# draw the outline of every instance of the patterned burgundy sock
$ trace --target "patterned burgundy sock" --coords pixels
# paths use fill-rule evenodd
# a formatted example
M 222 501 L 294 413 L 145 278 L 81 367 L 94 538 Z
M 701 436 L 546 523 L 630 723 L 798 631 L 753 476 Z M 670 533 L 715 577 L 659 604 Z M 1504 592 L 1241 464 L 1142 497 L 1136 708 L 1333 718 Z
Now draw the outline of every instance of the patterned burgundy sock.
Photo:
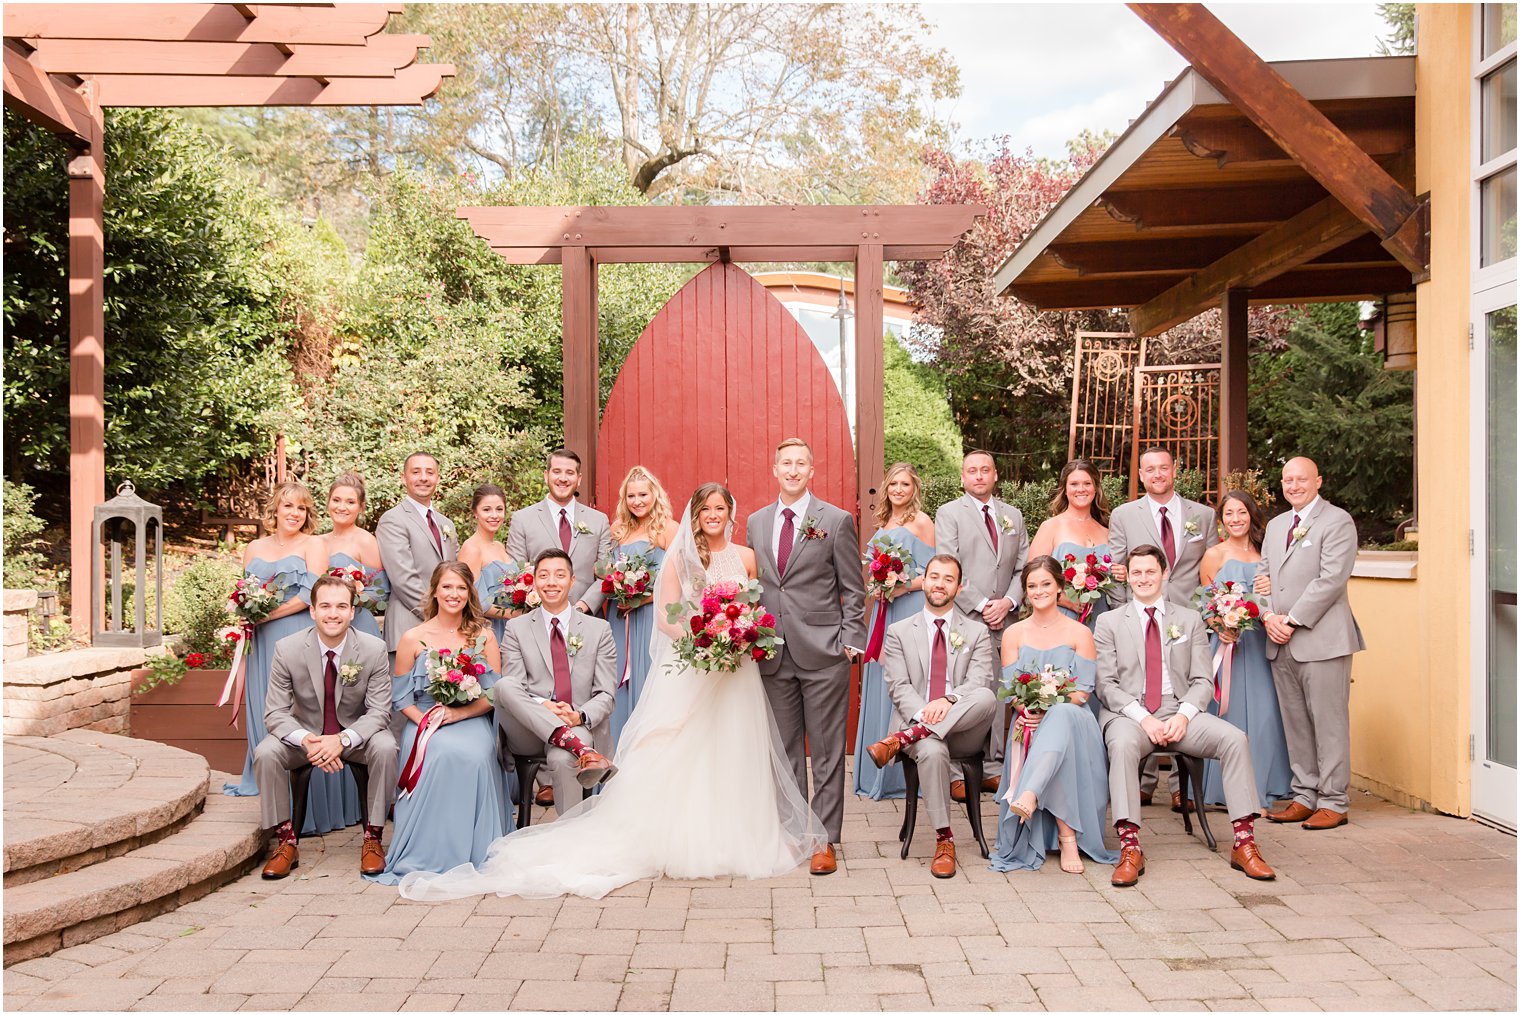
M 1247 843 L 1254 843 L 1254 825 L 1255 815 L 1251 814 L 1241 818 L 1232 820 L 1231 824 L 1234 832 L 1234 847 L 1238 848 Z
M 552 745 L 568 751 L 579 758 L 590 749 L 578 738 L 569 732 L 569 727 L 562 726 L 556 730 L 551 735 L 548 742 Z
M 289 819 L 276 826 L 274 830 L 280 844 L 289 844 L 294 845 L 298 841 L 292 823 Z
M 1115 823 L 1115 828 L 1122 847 L 1139 848 L 1139 826 L 1129 820 L 1122 820 Z
M 945 827 L 936 829 L 936 842 L 953 841 L 953 833 L 951 827 Z
M 383 826 L 379 826 L 364 824 L 364 837 L 378 841 L 382 840 L 383 835 Z
M 893 734 L 901 740 L 904 746 L 913 744 L 932 735 L 930 728 L 922 723 L 914 723 L 910 727 Z

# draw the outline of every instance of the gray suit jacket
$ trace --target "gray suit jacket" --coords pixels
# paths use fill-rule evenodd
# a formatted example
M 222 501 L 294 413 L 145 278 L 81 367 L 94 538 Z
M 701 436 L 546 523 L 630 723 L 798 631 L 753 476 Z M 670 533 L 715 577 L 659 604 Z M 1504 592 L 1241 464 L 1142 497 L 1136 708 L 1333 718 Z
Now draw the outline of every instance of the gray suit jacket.
M 966 612 L 977 617 L 982 601 L 1009 598 L 1016 609 L 1022 600 L 1021 576 L 1028 558 L 1029 540 L 1023 516 L 1018 509 L 994 497 L 989 501 L 994 521 L 999 525 L 998 548 L 994 552 L 979 502 L 967 493 L 939 507 L 935 517 L 936 551 L 955 555 L 962 565 L 963 585 L 956 602 Z
M 1271 612 L 1290 615 L 1300 625 L 1284 647 L 1267 640 L 1267 657 L 1275 659 L 1282 648 L 1297 662 L 1321 661 L 1346 656 L 1365 649 L 1365 644 L 1349 603 L 1347 587 L 1357 557 L 1357 532 L 1350 514 L 1322 499 L 1305 522 L 1306 536 L 1289 547 L 1288 543 L 1293 511 L 1285 511 L 1268 522 L 1262 549 L 1265 573 L 1272 579 Z
M 424 519 L 414 506 L 405 499 L 380 516 L 375 532 L 382 563 L 392 590 L 383 625 L 387 651 L 395 652 L 403 634 L 422 622 L 422 600 L 431 577 L 438 564 L 457 559 L 459 542 L 454 524 L 435 509 L 433 513 L 440 530 L 444 551 L 441 558 Z
M 575 524 L 572 528 L 570 555 L 574 580 L 570 596 L 570 604 L 583 600 L 592 613 L 598 612 L 604 603 L 600 584 L 595 577 L 596 564 L 611 555 L 613 543 L 607 516 L 577 501 L 574 510 Z M 506 544 L 507 556 L 515 562 L 530 566 L 538 554 L 550 549 L 560 549 L 559 519 L 544 500 L 512 513 Z M 582 526 L 590 532 L 577 531 Z
M 1104 726 L 1122 713 L 1123 708 L 1133 700 L 1145 704 L 1145 625 L 1129 605 L 1103 613 L 1098 619 L 1093 634 L 1096 647 L 1096 692 L 1101 704 L 1100 725 Z M 1201 712 L 1206 712 L 1213 695 L 1213 670 L 1207 630 L 1200 613 L 1168 602 L 1162 622 L 1163 649 L 1174 698 L 1179 702 L 1189 702 Z M 1167 639 L 1167 631 L 1174 625 L 1181 630 L 1177 639 Z
M 554 697 L 553 663 L 543 614 L 537 609 L 507 621 L 502 647 L 503 679 L 496 685 L 494 699 L 498 711 L 504 709 L 507 696 L 513 696 L 537 738 L 545 740 L 562 724 L 533 699 Z M 603 742 L 614 705 L 617 671 L 616 649 L 609 623 L 599 618 L 587 616 L 573 609 L 567 610 L 567 643 L 578 635 L 583 644 L 569 656 L 573 706 L 585 713 L 588 727 L 598 742 Z
M 320 735 L 322 729 L 325 682 L 322 651 L 314 626 L 278 641 L 273 654 L 264 721 L 268 733 L 281 740 L 301 728 Z M 355 648 L 344 662 L 359 662 L 360 668 L 355 684 L 345 686 L 340 675 L 336 688 L 336 712 L 341 727 L 357 734 L 364 742 L 390 726 L 392 709 L 392 679 L 384 642 L 379 638 L 351 629 L 348 636 Z
M 1214 510 L 1205 504 L 1181 498 L 1184 508 L 1184 517 L 1173 529 L 1177 558 L 1175 565 L 1168 571 L 1166 596 L 1169 602 L 1188 606 L 1200 583 L 1199 574 L 1201 560 L 1205 550 L 1220 541 Z M 1114 509 L 1110 517 L 1108 542 L 1114 563 L 1127 565 L 1130 549 L 1147 543 L 1162 548 L 1161 536 L 1146 497 L 1143 495 Z M 1130 591 L 1126 583 L 1118 583 L 1108 594 L 1109 601 L 1116 606 L 1130 601 Z M 1197 535 L 1188 535 L 1187 528 L 1190 524 L 1196 527 Z
M 881 654 L 882 673 L 901 723 L 906 725 L 928 702 L 929 674 L 928 663 L 932 631 L 922 611 L 888 626 Z M 988 629 L 984 624 L 956 609 L 950 612 L 947 637 L 948 663 L 946 684 L 950 694 L 961 696 L 976 688 L 992 688 L 995 669 L 994 648 Z M 960 648 L 956 648 L 954 635 L 959 635 L 964 643 Z
M 822 669 L 843 660 L 847 646 L 863 649 L 866 642 L 864 618 L 864 579 L 856 525 L 853 516 L 813 495 L 807 513 L 826 534 L 821 538 L 805 539 L 806 518 L 795 521 L 795 539 L 784 578 L 777 573 L 777 561 L 772 549 L 777 510 L 774 501 L 750 516 L 746 526 L 752 549 L 756 553 L 764 607 L 776 617 L 778 634 L 785 640 L 785 651 L 799 667 L 810 670 Z M 758 663 L 763 674 L 773 674 L 781 667 L 781 653 L 776 658 Z

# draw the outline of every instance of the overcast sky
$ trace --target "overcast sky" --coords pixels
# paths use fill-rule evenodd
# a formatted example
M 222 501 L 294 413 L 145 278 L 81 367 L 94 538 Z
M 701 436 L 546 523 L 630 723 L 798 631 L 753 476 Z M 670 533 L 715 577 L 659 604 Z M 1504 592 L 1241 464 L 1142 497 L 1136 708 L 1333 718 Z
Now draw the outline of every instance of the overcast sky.
M 962 95 L 938 108 L 939 115 L 959 123 L 957 142 L 980 148 L 993 135 L 1010 134 L 1015 151 L 1029 146 L 1039 155 L 1064 156 L 1064 142 L 1084 128 L 1121 132 L 1184 66 L 1184 60 L 1123 5 L 1103 3 L 1033 4 L 981 3 L 925 3 L 924 10 L 936 27 L 933 40 L 950 52 L 961 70 Z M 1376 39 L 1388 30 L 1372 4 L 1214 4 L 1208 6 L 1240 38 L 1268 61 L 1376 55 Z

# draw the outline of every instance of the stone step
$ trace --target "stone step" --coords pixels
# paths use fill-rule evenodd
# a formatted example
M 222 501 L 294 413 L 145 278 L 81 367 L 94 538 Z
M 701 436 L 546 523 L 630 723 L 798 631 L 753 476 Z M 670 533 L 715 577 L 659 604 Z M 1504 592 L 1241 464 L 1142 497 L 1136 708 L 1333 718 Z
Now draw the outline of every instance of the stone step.
M 6 966 L 91 940 L 177 908 L 246 873 L 260 861 L 265 837 L 259 822 L 258 799 L 221 796 L 219 789 L 228 776 L 212 771 L 200 780 L 204 809 L 171 834 L 121 855 L 80 869 L 13 887 L 4 887 L 4 962 Z M 219 791 L 206 796 L 207 786 L 214 786 Z
M 207 796 L 209 766 L 201 756 L 158 743 L 78 728 L 48 737 L 7 736 L 4 743 L 5 784 L 4 829 L 4 886 L 6 890 L 79 870 L 127 853 L 175 833 L 201 810 Z

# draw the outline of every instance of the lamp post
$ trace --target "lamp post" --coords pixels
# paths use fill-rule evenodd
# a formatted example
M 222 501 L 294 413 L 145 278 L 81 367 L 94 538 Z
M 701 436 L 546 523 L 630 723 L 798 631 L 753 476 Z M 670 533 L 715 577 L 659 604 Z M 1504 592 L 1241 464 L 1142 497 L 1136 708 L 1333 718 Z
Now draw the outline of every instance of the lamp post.
M 853 414 L 851 410 L 847 365 L 847 321 L 854 317 L 854 313 L 846 297 L 844 280 L 841 276 L 836 311 L 830 316 L 839 321 L 839 379 L 841 398 L 851 419 L 853 432 Z

